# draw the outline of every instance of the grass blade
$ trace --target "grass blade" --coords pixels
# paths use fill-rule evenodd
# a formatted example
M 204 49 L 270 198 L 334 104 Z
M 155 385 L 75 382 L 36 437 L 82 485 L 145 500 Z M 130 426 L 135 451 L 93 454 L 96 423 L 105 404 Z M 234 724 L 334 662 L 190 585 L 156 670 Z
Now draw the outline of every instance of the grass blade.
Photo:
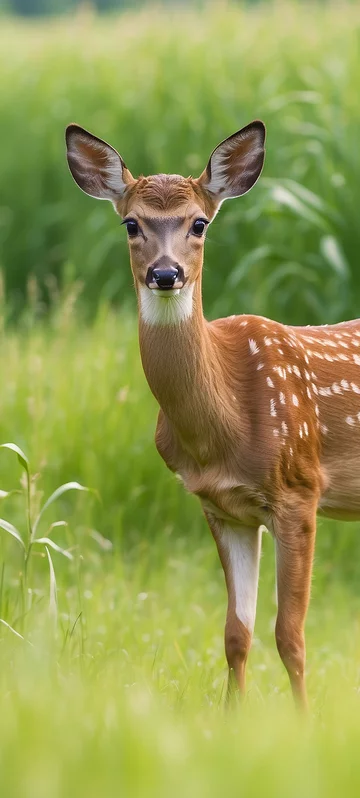
M 5 443 L 0 445 L 0 448 L 5 448 L 9 449 L 13 451 L 17 454 L 19 462 L 27 473 L 29 477 L 29 463 L 28 459 L 22 450 L 16 444 L 9 442 L 11 443 Z
M 25 545 L 19 532 L 11 523 L 3 519 L 0 519 L 0 528 L 4 529 L 6 531 L 16 539 L 21 545 L 24 550 L 25 550 Z
M 53 541 L 47 537 L 43 537 L 37 539 L 33 541 L 33 544 L 38 543 L 46 544 L 52 548 L 54 550 L 62 554 L 70 560 L 73 560 L 73 555 L 69 552 L 61 547 Z
M 17 637 L 26 642 L 24 637 L 18 632 L 9 624 L 4 620 L 1 617 L 0 619 L 0 623 L 2 624 L 8 629 Z
M 49 592 L 49 612 L 56 624 L 57 618 L 57 586 L 55 572 L 53 565 L 52 559 L 47 545 L 45 546 L 47 554 L 49 566 L 50 583 Z
M 77 482 L 69 482 L 62 485 L 54 491 L 51 495 L 47 500 L 41 509 L 34 523 L 33 527 L 33 531 L 32 535 L 35 536 L 38 525 L 43 514 L 48 507 L 62 495 L 67 492 L 71 490 L 83 491 L 87 491 L 91 490 Z

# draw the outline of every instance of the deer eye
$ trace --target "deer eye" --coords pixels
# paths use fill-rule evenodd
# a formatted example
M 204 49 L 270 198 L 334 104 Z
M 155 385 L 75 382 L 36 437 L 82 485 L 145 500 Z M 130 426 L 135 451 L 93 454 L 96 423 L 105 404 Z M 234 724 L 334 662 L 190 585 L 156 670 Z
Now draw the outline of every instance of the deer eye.
M 139 232 L 139 228 L 138 223 L 134 220 L 130 219 L 125 221 L 125 223 L 129 237 L 133 237 L 137 236 Z
M 207 220 L 203 219 L 198 219 L 196 220 L 195 220 L 192 226 L 191 232 L 195 235 L 199 237 L 202 236 L 205 230 L 207 224 Z

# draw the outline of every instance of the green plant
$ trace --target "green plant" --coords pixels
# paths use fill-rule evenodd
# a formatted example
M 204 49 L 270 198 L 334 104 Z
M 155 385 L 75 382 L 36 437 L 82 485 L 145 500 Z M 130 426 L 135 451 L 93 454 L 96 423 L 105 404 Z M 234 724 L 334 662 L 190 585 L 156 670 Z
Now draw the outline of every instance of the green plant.
M 40 546 L 45 548 L 48 561 L 50 582 L 49 593 L 49 610 L 55 621 L 57 616 L 57 590 L 55 570 L 50 552 L 50 548 L 70 560 L 74 557 L 71 552 L 58 545 L 50 536 L 56 528 L 67 525 L 63 520 L 54 522 L 49 526 L 46 536 L 37 536 L 38 528 L 45 512 L 49 506 L 69 490 L 84 491 L 90 490 L 76 482 L 68 482 L 58 487 L 49 497 L 37 512 L 33 515 L 32 498 L 32 489 L 33 481 L 28 459 L 20 447 L 13 443 L 5 443 L 0 445 L 1 449 L 8 449 L 16 453 L 19 463 L 23 469 L 25 478 L 24 491 L 26 510 L 26 534 L 22 535 L 14 525 L 5 519 L 0 518 L 0 527 L 16 540 L 20 547 L 22 556 L 22 576 L 21 580 L 22 596 L 22 621 L 27 611 L 27 595 L 29 566 L 34 546 Z M 0 619 L 1 623 L 5 624 L 13 633 L 18 634 L 4 619 Z M 1 491 L 1 499 L 15 492 Z

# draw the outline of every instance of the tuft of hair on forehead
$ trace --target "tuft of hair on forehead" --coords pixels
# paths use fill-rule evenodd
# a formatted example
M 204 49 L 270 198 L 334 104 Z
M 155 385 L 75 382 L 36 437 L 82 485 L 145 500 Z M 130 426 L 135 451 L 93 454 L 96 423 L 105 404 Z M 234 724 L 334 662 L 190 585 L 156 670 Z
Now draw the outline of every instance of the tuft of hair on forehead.
M 191 177 L 185 178 L 179 175 L 173 174 L 159 174 L 148 176 L 140 176 L 133 185 L 129 187 L 124 200 L 126 207 L 122 206 L 122 213 L 126 212 L 130 202 L 135 197 L 154 209 L 164 212 L 170 212 L 175 210 L 180 206 L 195 200 L 203 206 L 206 213 L 212 215 L 214 211 L 213 204 L 207 194 L 207 192 L 203 192 L 196 182 Z

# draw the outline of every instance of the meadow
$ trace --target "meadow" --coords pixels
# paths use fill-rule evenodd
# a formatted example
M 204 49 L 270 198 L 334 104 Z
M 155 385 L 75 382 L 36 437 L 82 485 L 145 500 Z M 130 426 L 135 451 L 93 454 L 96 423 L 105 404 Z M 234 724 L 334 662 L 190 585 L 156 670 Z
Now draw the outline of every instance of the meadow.
M 287 677 L 276 651 L 273 631 L 276 613 L 273 541 L 264 534 L 256 631 L 249 663 L 246 702 L 229 713 L 224 710 L 226 671 L 222 637 L 227 593 L 216 551 L 196 500 L 187 494 L 161 462 L 153 443 L 157 408 L 145 382 L 139 359 L 135 307 L 124 233 L 109 205 L 83 197 L 70 180 L 64 157 L 63 126 L 74 119 L 117 146 L 133 171 L 200 172 L 215 143 L 256 116 L 264 118 L 269 130 L 267 163 L 263 179 L 250 195 L 221 209 L 207 241 L 204 299 L 207 315 L 251 311 L 294 322 L 327 322 L 360 314 L 357 207 L 359 194 L 357 51 L 360 14 L 357 7 L 299 7 L 281 3 L 251 11 L 226 5 L 202 11 L 151 11 L 100 20 L 87 11 L 73 19 L 32 24 L 3 20 L 1 37 L 0 226 L 2 277 L 0 288 L 0 347 L 2 370 L 0 444 L 14 443 L 27 458 L 8 447 L 0 449 L 0 794 L 9 798 L 183 797 L 216 798 L 224 791 L 230 796 L 318 797 L 359 796 L 360 525 L 319 521 L 312 599 L 307 625 L 310 718 L 306 724 L 294 713 Z M 69 486 L 39 516 L 42 507 L 60 486 Z

